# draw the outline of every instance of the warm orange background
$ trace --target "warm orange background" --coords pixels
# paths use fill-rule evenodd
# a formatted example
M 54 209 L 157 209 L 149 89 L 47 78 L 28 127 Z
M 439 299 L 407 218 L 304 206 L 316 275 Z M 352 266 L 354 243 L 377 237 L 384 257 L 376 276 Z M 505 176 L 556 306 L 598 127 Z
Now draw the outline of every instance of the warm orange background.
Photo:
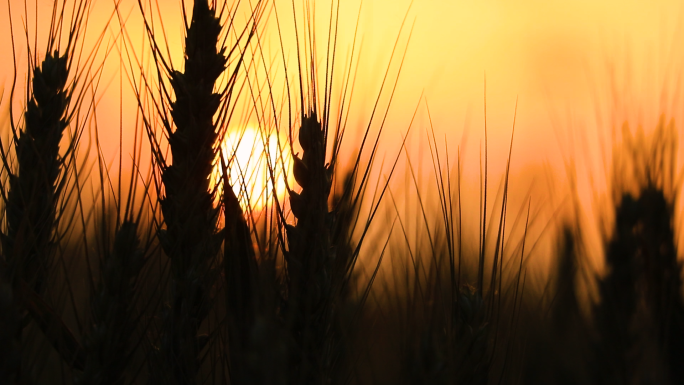
M 484 136 L 484 79 L 486 73 L 490 169 L 497 181 L 504 168 L 516 102 L 518 106 L 512 165 L 517 196 L 510 203 L 520 205 L 528 184 L 536 175 L 538 200 L 553 206 L 559 203 L 565 190 L 555 191 L 560 197 L 551 198 L 542 179 L 545 161 L 560 185 L 565 180 L 561 157 L 575 160 L 580 169 L 588 167 L 601 186 L 599 138 L 602 134 L 610 143 L 610 130 L 627 120 L 634 126 L 654 127 L 661 112 L 683 121 L 679 84 L 682 66 L 683 4 L 675 0 L 574 0 L 471 1 L 415 0 L 411 8 L 408 0 L 365 0 L 359 12 L 359 1 L 345 0 L 341 6 L 339 39 L 340 59 L 348 55 L 357 14 L 363 43 L 350 124 L 352 128 L 365 125 L 404 15 L 408 14 L 392 69 L 396 70 L 412 25 L 414 29 L 387 123 L 381 153 L 393 157 L 422 93 L 425 98 L 409 145 L 415 155 L 422 142 L 424 155 L 429 156 L 424 139 L 428 123 L 425 105 L 427 101 L 437 137 L 455 151 L 468 126 L 465 173 L 470 178 L 478 178 L 477 156 Z M 125 75 L 120 79 L 120 56 L 115 48 L 109 56 L 97 93 L 101 97 L 97 110 L 98 127 L 107 156 L 116 159 L 118 149 L 119 101 L 123 100 L 124 159 L 132 141 L 128 128 L 135 122 L 136 104 Z M 174 62 L 180 65 L 181 42 L 180 6 L 176 0 L 158 0 Z M 26 22 L 32 36 L 36 20 L 24 18 L 24 1 L 11 0 L 20 69 L 18 91 L 23 92 L 26 63 L 22 29 Z M 276 63 L 277 89 L 282 89 L 282 68 L 274 12 L 266 12 L 267 22 L 261 36 L 267 61 Z M 12 75 L 11 52 L 7 6 L 0 13 L 0 79 L 8 90 Z M 126 29 L 139 55 L 143 50 L 140 13 L 134 0 L 121 0 L 120 10 L 127 19 Z M 292 31 L 292 7 L 289 1 L 276 1 L 288 61 L 295 55 Z M 94 6 L 86 45 L 91 44 L 112 13 L 113 1 L 100 0 Z M 319 49 L 323 53 L 329 2 L 317 2 Z M 39 36 L 45 36 L 44 30 L 53 1 L 39 0 Z M 105 33 L 105 44 L 115 45 L 120 25 L 115 19 Z M 589 200 L 589 186 L 584 178 L 582 196 Z M 33 4 L 28 4 L 28 15 L 33 15 Z

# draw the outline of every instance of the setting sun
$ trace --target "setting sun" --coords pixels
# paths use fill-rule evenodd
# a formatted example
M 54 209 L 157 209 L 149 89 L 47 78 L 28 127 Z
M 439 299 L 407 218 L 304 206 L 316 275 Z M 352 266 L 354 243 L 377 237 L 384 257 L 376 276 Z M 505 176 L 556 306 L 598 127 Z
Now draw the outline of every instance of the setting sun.
M 291 163 L 290 151 L 286 139 L 278 137 L 275 133 L 271 133 L 267 139 L 269 145 L 265 146 L 266 138 L 262 136 L 258 129 L 247 127 L 242 130 L 235 130 L 226 135 L 221 148 L 221 152 L 228 169 L 228 180 L 240 202 L 243 209 L 259 210 L 268 205 L 275 190 L 279 202 L 283 200 L 287 191 L 286 174 L 283 169 L 288 170 Z M 221 178 L 221 165 L 218 161 L 212 179 L 215 181 Z M 273 179 L 277 180 L 274 189 Z M 219 186 L 219 195 L 223 188 Z M 291 187 L 292 181 L 287 180 Z M 272 176 L 269 170 L 273 170 Z

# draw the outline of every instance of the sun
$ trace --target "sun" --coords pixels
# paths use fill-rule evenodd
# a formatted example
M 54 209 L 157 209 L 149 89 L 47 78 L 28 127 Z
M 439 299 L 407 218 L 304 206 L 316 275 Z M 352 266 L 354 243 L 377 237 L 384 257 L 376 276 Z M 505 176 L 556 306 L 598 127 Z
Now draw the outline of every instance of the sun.
M 275 133 L 270 133 L 267 137 L 257 129 L 250 127 L 246 127 L 241 130 L 235 130 L 227 134 L 220 148 L 220 154 L 223 158 L 228 168 L 228 180 L 244 211 L 255 210 L 261 210 L 272 202 L 274 191 L 279 200 L 284 199 L 287 191 L 286 179 L 290 173 L 282 172 L 290 169 L 292 159 L 287 139 L 280 137 Z M 221 162 L 217 162 L 212 180 L 216 183 L 222 179 L 222 169 Z M 222 185 L 218 183 L 218 197 L 222 192 Z M 292 185 L 292 181 L 288 179 L 288 184 Z

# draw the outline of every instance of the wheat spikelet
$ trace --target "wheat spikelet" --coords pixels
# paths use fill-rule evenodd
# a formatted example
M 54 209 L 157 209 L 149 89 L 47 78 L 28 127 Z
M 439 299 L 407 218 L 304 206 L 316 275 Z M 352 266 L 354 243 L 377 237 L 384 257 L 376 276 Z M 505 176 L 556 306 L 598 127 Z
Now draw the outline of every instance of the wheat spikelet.
M 75 379 L 75 384 L 121 384 L 124 380 L 124 372 L 129 358 L 131 336 L 137 327 L 136 319 L 133 315 L 133 303 L 137 278 L 145 262 L 142 251 L 138 245 L 137 226 L 134 222 L 125 221 L 115 234 L 113 249 L 105 258 L 103 262 L 101 281 L 93 294 L 91 307 L 92 317 L 92 330 L 85 337 L 84 345 L 88 355 L 83 373 Z
M 609 269 L 608 275 L 600 282 L 601 302 L 596 311 L 596 321 L 601 340 L 600 344 L 604 356 L 595 363 L 598 378 L 605 383 L 616 380 L 629 381 L 650 378 L 667 378 L 674 384 L 682 381 L 681 359 L 684 353 L 684 307 L 681 296 L 681 268 L 676 256 L 671 214 L 673 210 L 661 190 L 648 184 L 641 190 L 638 200 L 626 193 L 616 211 L 616 229 L 606 256 Z M 660 357 L 650 364 L 644 364 L 645 351 L 651 351 L 650 355 Z
M 18 171 L 9 176 L 9 191 L 6 204 L 7 232 L 2 238 L 3 251 L 12 275 L 25 280 L 39 295 L 44 290 L 46 277 L 50 264 L 50 252 L 56 213 L 56 203 L 59 192 L 56 184 L 63 162 L 59 155 L 59 144 L 63 132 L 67 125 L 66 110 L 70 99 L 69 91 L 65 88 L 68 74 L 67 55 L 60 56 L 57 51 L 47 54 L 40 68 L 34 70 L 32 84 L 33 96 L 29 102 L 25 114 L 25 127 L 15 142 Z
M 487 384 L 490 376 L 492 335 L 486 311 L 486 304 L 476 289 L 469 285 L 463 285 L 459 291 L 456 312 L 451 324 L 445 327 L 441 324 L 427 324 L 419 332 L 417 343 L 410 348 L 407 364 L 408 372 L 407 383 L 416 384 Z M 441 309 L 424 309 L 426 313 Z M 435 315 L 431 315 L 429 321 L 434 322 Z
M 633 348 L 633 337 L 630 330 L 632 318 L 637 306 L 636 280 L 636 264 L 635 251 L 638 246 L 636 241 L 632 235 L 633 230 L 638 221 L 637 204 L 631 195 L 625 195 L 615 211 L 615 231 L 612 239 L 608 245 L 606 256 L 608 273 L 599 286 L 601 301 L 595 312 L 595 322 L 600 335 L 602 351 L 599 355 L 601 357 L 596 369 L 599 383 L 609 383 L 616 380 L 626 384 L 632 376 L 632 369 L 628 355 Z
M 175 94 L 175 101 L 171 102 L 171 114 L 176 130 L 168 133 L 173 163 L 162 168 L 162 179 L 166 194 L 161 200 L 161 208 L 167 228 L 159 233 L 161 244 L 171 263 L 171 302 L 163 317 L 163 333 L 160 347 L 163 365 L 153 368 L 153 374 L 157 381 L 184 384 L 194 383 L 199 367 L 199 354 L 205 342 L 197 336 L 199 328 L 209 311 L 211 300 L 207 294 L 214 283 L 216 274 L 212 266 L 218 253 L 222 239 L 217 230 L 218 209 L 213 206 L 213 195 L 209 191 L 209 178 L 213 169 L 217 131 L 213 118 L 221 102 L 221 95 L 214 92 L 215 82 L 225 69 L 227 60 L 223 49 L 217 50 L 221 26 L 214 9 L 210 8 L 207 0 L 195 0 L 192 12 L 192 18 L 185 41 L 185 72 L 173 71 L 169 78 Z
M 303 117 L 299 133 L 299 141 L 303 151 L 302 157 L 294 156 L 293 173 L 296 181 L 301 187 L 301 193 L 290 191 L 290 202 L 293 214 L 297 220 L 296 225 L 286 225 L 288 245 L 286 255 L 288 281 L 286 318 L 295 344 L 290 373 L 290 383 L 310 384 L 319 383 L 327 383 L 333 363 L 331 327 L 336 300 L 331 278 L 338 272 L 333 271 L 334 260 L 331 247 L 331 218 L 327 204 L 332 182 L 332 167 L 328 167 L 325 162 L 325 144 L 323 127 L 314 111 Z
M 641 225 L 636 236 L 640 243 L 639 268 L 640 276 L 637 288 L 645 297 L 644 302 L 651 319 L 657 341 L 657 347 L 669 372 L 670 382 L 677 383 L 684 381 L 684 371 L 681 367 L 681 360 L 684 355 L 684 304 L 681 297 L 681 267 L 677 259 L 677 252 L 672 224 L 672 215 L 674 208 L 667 200 L 661 190 L 650 185 L 641 191 L 638 202 L 640 207 Z
M 52 53 L 47 53 L 41 66 L 34 69 L 32 80 L 32 96 L 28 102 L 24 116 L 24 129 L 13 140 L 16 157 L 16 171 L 12 172 L 12 165 L 3 157 L 4 165 L 9 174 L 9 191 L 6 196 L 5 206 L 6 230 L 1 237 L 3 258 L 7 268 L 8 279 L 12 284 L 14 293 L 18 292 L 21 283 L 27 283 L 29 288 L 39 295 L 43 294 L 52 261 L 54 246 L 54 231 L 56 224 L 56 208 L 61 190 L 58 179 L 64 163 L 59 154 L 59 146 L 64 130 L 68 126 L 67 110 L 70 100 L 70 91 L 67 86 L 68 68 L 68 54 L 61 55 L 56 51 Z M 23 328 L 21 324 L 16 330 L 14 344 L 21 346 Z M 22 373 L 21 362 L 15 368 Z M 21 382 L 22 374 L 17 372 L 17 379 Z M 21 314 L 26 314 L 23 308 Z
M 461 379 L 457 383 L 478 384 L 487 384 L 489 377 L 489 367 L 491 363 L 490 351 L 491 337 L 483 300 L 474 288 L 469 285 L 460 290 L 459 307 L 459 318 L 456 323 L 457 335 L 456 340 L 457 346 L 455 350 L 462 355 L 460 367 L 456 367 L 455 378 Z
M 684 355 L 684 302 L 681 296 L 681 267 L 678 261 L 673 227 L 674 203 L 678 188 L 675 180 L 677 132 L 673 122 L 666 124 L 663 116 L 648 142 L 634 139 L 625 124 L 623 130 L 625 136 L 623 146 L 629 155 L 626 159 L 614 158 L 615 168 L 620 167 L 623 174 L 614 175 L 617 193 L 628 189 L 620 178 L 633 183 L 638 188 L 623 194 L 615 208 L 615 223 L 612 237 L 607 244 L 606 256 L 607 274 L 599 283 L 601 301 L 595 308 L 595 321 L 600 349 L 593 366 L 597 381 L 604 383 L 616 381 L 651 381 L 679 383 L 684 381 L 684 371 L 681 367 L 681 360 Z M 637 135 L 643 138 L 643 131 L 639 128 Z
M 293 169 L 295 180 L 301 187 L 301 193 L 289 191 L 292 212 L 297 220 L 295 225 L 285 225 L 288 245 L 285 255 L 287 266 L 287 293 L 284 307 L 285 320 L 294 343 L 291 352 L 290 383 L 327 383 L 339 381 L 343 382 L 346 375 L 344 371 L 346 346 L 343 336 L 349 334 L 345 321 L 354 321 L 344 318 L 346 313 L 359 312 L 362 303 L 351 304 L 352 274 L 357 252 L 351 241 L 352 230 L 358 210 L 358 201 L 354 200 L 354 185 L 355 168 L 346 176 L 341 193 L 333 198 L 334 209 L 329 210 L 328 201 L 333 181 L 334 161 L 326 164 L 326 146 L 324 125 L 314 111 L 303 117 L 299 132 L 299 142 L 303 150 L 302 156 L 295 155 Z
M 223 182 L 225 187 L 223 191 L 224 227 L 224 247 L 223 266 L 226 283 L 225 287 L 230 371 L 231 384 L 252 384 L 259 383 L 255 378 L 259 364 L 254 362 L 249 362 L 249 355 L 253 355 L 254 342 L 253 332 L 260 300 L 258 267 L 253 246 L 251 240 L 250 230 L 246 222 L 237 197 L 228 182 L 228 171 L 221 156 L 223 169 Z M 266 332 L 256 330 L 259 335 Z

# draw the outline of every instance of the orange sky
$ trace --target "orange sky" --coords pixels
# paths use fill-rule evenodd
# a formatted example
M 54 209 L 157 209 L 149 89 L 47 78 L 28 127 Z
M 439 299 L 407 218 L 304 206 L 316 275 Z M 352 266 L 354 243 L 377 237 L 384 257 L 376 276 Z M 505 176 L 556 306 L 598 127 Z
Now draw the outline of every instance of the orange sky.
M 363 39 L 360 68 L 350 124 L 361 127 L 366 121 L 403 17 L 408 12 L 408 20 L 400 41 L 402 55 L 410 25 L 415 23 L 396 93 L 387 122 L 383 152 L 393 156 L 422 92 L 429 106 L 436 134 L 455 149 L 462 137 L 464 125 L 469 125 L 466 175 L 476 176 L 478 146 L 483 137 L 483 93 L 485 72 L 487 80 L 487 118 L 491 171 L 500 174 L 504 168 L 517 97 L 518 107 L 512 169 L 523 186 L 546 160 L 554 167 L 560 165 L 560 154 L 568 153 L 581 164 L 586 158 L 598 159 L 596 132 L 609 132 L 610 127 L 627 119 L 634 125 L 654 126 L 660 113 L 665 112 L 682 121 L 684 117 L 677 98 L 678 89 L 674 85 L 679 78 L 684 50 L 680 49 L 684 11 L 682 2 L 674 0 L 575 0 L 467 1 L 445 0 L 415 0 L 410 10 L 408 0 L 365 0 L 361 9 L 359 34 Z M 101 100 L 97 113 L 100 131 L 111 157 L 115 157 L 119 123 L 119 55 L 114 49 L 105 68 L 99 92 Z M 159 0 L 167 34 L 175 61 L 179 63 L 181 49 L 180 6 L 176 0 Z M 358 0 L 345 0 L 341 6 L 339 56 L 347 55 L 359 6 Z M 136 3 L 132 0 L 121 0 L 121 10 L 130 15 L 126 29 L 140 50 L 141 23 Z M 111 13 L 113 1 L 99 0 L 94 7 L 88 38 L 92 41 Z M 294 56 L 293 38 L 288 33 L 292 18 L 290 1 L 277 0 L 277 8 L 285 33 L 285 51 L 289 58 Z M 278 58 L 279 51 L 273 13 L 262 37 L 267 57 Z M 123 127 L 133 127 L 136 104 L 124 77 L 123 104 Z M 0 17 L 0 52 L 11 53 L 7 9 L 3 7 Z M 15 35 L 21 40 L 23 0 L 10 0 L 13 9 Z M 416 149 L 427 126 L 427 114 L 422 107 L 411 148 Z M 0 79 L 8 88 L 12 74 L 11 57 L 6 54 L 0 64 Z M 45 26 L 52 1 L 39 0 L 39 26 Z M 316 2 L 319 19 L 327 19 L 328 1 Z M 110 45 L 120 27 L 114 21 L 105 39 Z M 318 36 L 324 36 L 327 26 L 319 21 Z M 131 143 L 131 135 L 124 131 L 124 143 Z M 26 49 L 18 42 L 19 53 L 24 54 Z M 28 20 L 30 30 L 35 26 L 34 20 Z M 579 140 L 583 135 L 587 137 L 585 145 Z M 574 149 L 568 137 L 575 137 Z M 20 60 L 19 68 L 25 68 L 25 61 Z M 561 181 L 563 172 L 555 168 Z
M 361 75 L 358 84 L 372 84 L 385 68 L 389 51 L 397 35 L 402 19 L 408 9 L 408 23 L 416 22 L 408 51 L 393 115 L 400 121 L 406 121 L 404 111 L 412 111 L 419 94 L 424 92 L 430 104 L 433 119 L 441 130 L 458 129 L 466 111 L 471 110 L 473 130 L 481 128 L 483 77 L 487 74 L 489 120 L 493 135 L 509 131 L 516 97 L 520 99 L 518 123 L 521 145 L 540 142 L 541 126 L 548 125 L 548 116 L 552 110 L 571 109 L 581 115 L 594 106 L 595 93 L 606 92 L 604 64 L 611 62 L 620 67 L 633 66 L 633 80 L 642 83 L 663 82 L 667 75 L 677 75 L 672 69 L 663 74 L 664 67 L 678 65 L 682 50 L 673 52 L 673 42 L 678 40 L 682 7 L 680 2 L 670 0 L 648 1 L 517 1 L 485 1 L 481 2 L 416 0 L 410 9 L 408 0 L 366 0 L 361 9 L 360 34 L 364 40 Z M 168 38 L 177 57 L 180 52 L 180 5 L 175 0 L 162 0 L 160 4 L 166 25 Z M 352 35 L 359 2 L 348 0 L 343 3 L 340 27 L 341 49 L 346 50 Z M 95 5 L 88 35 L 92 40 L 110 14 L 113 2 L 99 0 Z M 137 7 L 133 0 L 122 0 L 121 10 L 131 15 L 127 27 L 132 36 L 141 32 Z M 10 0 L 14 13 L 15 34 L 21 38 L 23 0 Z M 7 7 L 3 7 L 1 48 L 8 53 L 10 45 Z M 39 0 L 39 25 L 46 26 L 52 1 Z M 281 23 L 289 23 L 291 8 L 289 1 L 277 1 Z M 3 60 L 0 66 L 0 80 L 7 84 L 11 76 L 11 60 Z M 105 78 L 112 78 L 118 64 L 115 51 L 110 58 Z M 327 17 L 327 2 L 317 2 L 320 19 Z M 272 16 L 266 33 L 273 38 L 275 30 Z M 114 21 L 108 35 L 118 32 L 118 24 Z M 116 98 L 108 87 L 105 99 Z M 643 84 L 636 84 L 634 92 L 642 92 Z M 293 40 L 285 36 L 287 48 Z M 646 76 L 644 66 L 653 70 Z M 279 47 L 269 47 L 273 54 Z

